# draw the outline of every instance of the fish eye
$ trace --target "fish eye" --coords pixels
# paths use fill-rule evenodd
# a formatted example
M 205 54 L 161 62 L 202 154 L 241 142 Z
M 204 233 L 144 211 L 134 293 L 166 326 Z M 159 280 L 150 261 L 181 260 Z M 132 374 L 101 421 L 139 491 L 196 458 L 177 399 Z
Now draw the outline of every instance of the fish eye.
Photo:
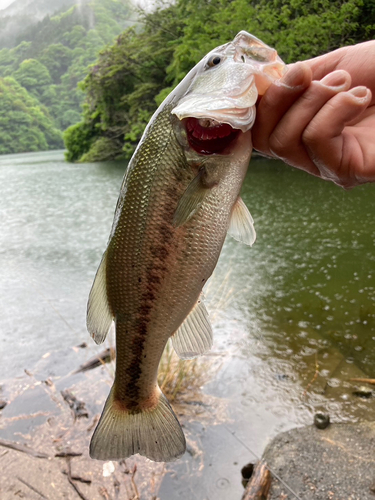
M 222 58 L 218 55 L 214 55 L 208 60 L 207 65 L 208 67 L 212 67 L 216 66 L 221 63 Z

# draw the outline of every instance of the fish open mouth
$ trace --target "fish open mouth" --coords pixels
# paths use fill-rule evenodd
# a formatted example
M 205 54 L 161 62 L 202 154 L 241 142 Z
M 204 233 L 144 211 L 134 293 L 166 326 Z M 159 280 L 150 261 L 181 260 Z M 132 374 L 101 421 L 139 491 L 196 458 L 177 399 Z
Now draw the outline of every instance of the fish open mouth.
M 206 155 L 217 154 L 222 152 L 230 146 L 232 142 L 236 139 L 241 131 L 233 128 L 228 124 L 224 123 L 220 123 L 212 119 L 206 118 L 198 118 L 190 117 L 186 119 L 186 128 L 187 136 L 190 147 L 194 149 L 197 153 Z

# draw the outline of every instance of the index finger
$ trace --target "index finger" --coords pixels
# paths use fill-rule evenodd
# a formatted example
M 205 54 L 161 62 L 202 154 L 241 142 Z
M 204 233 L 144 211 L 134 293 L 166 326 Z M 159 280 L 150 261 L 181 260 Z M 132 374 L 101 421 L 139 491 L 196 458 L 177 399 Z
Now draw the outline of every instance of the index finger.
M 303 63 L 297 63 L 289 66 L 288 70 L 280 82 L 271 85 L 264 95 L 257 106 L 256 120 L 252 130 L 252 136 L 254 148 L 265 154 L 271 154 L 269 146 L 269 139 L 273 131 L 284 115 L 292 105 L 305 91 L 311 83 L 311 72 L 308 66 Z
M 314 80 L 320 80 L 329 73 L 339 69 L 347 71 L 352 76 L 352 87 L 361 86 L 365 86 L 372 90 L 374 101 L 375 93 L 375 79 L 373 69 L 373 63 L 375 56 L 375 41 L 364 42 L 356 45 L 343 47 L 334 51 L 315 58 L 304 61 L 310 68 L 312 72 L 312 76 Z
M 320 80 L 329 73 L 330 73 L 338 69 L 343 69 L 340 64 L 345 55 L 346 48 L 341 48 L 329 53 L 310 59 L 304 61 L 310 68 L 312 72 L 312 76 L 313 80 Z

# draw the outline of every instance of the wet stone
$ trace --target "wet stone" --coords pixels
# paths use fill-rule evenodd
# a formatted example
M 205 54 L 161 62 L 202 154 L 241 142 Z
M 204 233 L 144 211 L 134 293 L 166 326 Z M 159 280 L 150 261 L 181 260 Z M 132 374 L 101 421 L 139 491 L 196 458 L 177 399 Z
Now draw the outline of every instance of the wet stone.
M 375 461 L 374 457 L 375 441 L 375 422 L 363 422 L 356 424 L 331 424 L 324 430 L 317 429 L 314 425 L 295 429 L 278 435 L 269 445 L 265 451 L 263 457 L 273 474 L 269 500 L 292 500 L 299 498 L 306 500 L 375 500 L 374 491 Z
M 323 429 L 327 428 L 330 423 L 330 418 L 328 414 L 325 414 L 321 412 L 317 412 L 314 416 L 314 425 L 319 429 Z
M 355 390 L 353 391 L 353 395 L 366 399 L 368 399 L 373 396 L 373 391 L 371 388 L 364 386 L 360 386 Z

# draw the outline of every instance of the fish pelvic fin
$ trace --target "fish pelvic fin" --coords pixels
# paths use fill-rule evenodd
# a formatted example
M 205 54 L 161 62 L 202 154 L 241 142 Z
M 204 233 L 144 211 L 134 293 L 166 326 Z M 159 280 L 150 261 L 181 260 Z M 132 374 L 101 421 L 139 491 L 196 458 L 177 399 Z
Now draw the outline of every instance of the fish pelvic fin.
M 114 387 L 112 387 L 99 422 L 92 437 L 90 445 L 90 456 L 95 459 L 102 460 L 116 460 L 125 459 L 137 453 L 157 462 L 167 462 L 174 461 L 183 455 L 186 449 L 186 443 L 184 434 L 175 414 L 166 398 L 158 387 L 158 403 L 156 407 L 135 412 L 126 410 L 120 402 L 115 400 L 114 393 Z
M 201 355 L 207 352 L 211 349 L 213 342 L 213 335 L 208 313 L 203 301 L 205 299 L 202 292 L 197 302 L 178 330 L 172 335 L 172 344 L 176 352 L 181 359 L 192 359 Z
M 240 196 L 236 202 L 233 208 L 231 216 L 230 223 L 228 230 L 228 234 L 238 241 L 247 245 L 252 246 L 256 239 L 256 232 L 254 226 L 254 222 L 252 217 L 248 209 Z
M 108 302 L 107 295 L 106 277 L 107 257 L 107 252 L 105 252 L 103 256 L 95 277 L 89 296 L 87 311 L 87 328 L 90 334 L 96 343 L 100 344 L 104 341 L 111 326 L 113 318 Z

